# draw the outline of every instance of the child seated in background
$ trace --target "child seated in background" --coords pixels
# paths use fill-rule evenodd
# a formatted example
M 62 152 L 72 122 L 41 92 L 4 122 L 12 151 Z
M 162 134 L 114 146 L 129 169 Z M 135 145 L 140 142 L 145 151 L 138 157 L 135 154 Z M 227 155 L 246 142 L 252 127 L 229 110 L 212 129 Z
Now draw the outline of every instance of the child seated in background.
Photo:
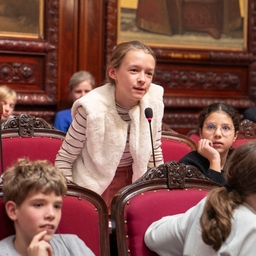
M 225 180 L 223 175 L 224 173 L 224 166 L 228 158 L 233 151 L 232 146 L 233 142 L 235 142 L 238 135 L 240 121 L 238 113 L 232 106 L 224 103 L 213 103 L 202 110 L 199 117 L 199 131 L 200 139 L 197 147 L 197 151 L 193 151 L 184 156 L 179 162 L 183 163 L 187 165 L 192 165 L 196 167 L 206 176 L 212 180 L 217 183 L 224 184 Z
M 78 99 L 85 95 L 94 88 L 95 84 L 95 80 L 91 73 L 87 71 L 79 71 L 75 73 L 74 73 L 70 79 L 69 83 L 69 87 L 70 95 L 72 102 L 74 102 Z M 67 132 L 68 129 L 72 121 L 71 110 L 72 109 L 66 109 L 58 112 L 56 115 L 54 123 L 54 127 L 62 131 Z
M 62 256 L 74 255 L 79 256 L 93 256 L 94 254 L 76 235 L 64 234 L 66 235 L 54 234 L 58 227 L 61 217 L 63 196 L 65 195 L 67 190 L 66 181 L 61 172 L 47 160 L 42 160 L 30 161 L 26 159 L 19 159 L 17 163 L 11 167 L 4 173 L 2 178 L 3 182 L 3 196 L 5 204 L 5 208 L 8 216 L 13 221 L 16 235 L 10 236 L 0 241 L 0 256 L 8 255 L 37 256 L 49 256 L 53 255 Z
M 3 107 L 3 112 L 1 118 L 1 123 L 2 123 L 12 116 L 17 100 L 17 95 L 15 91 L 8 87 L 4 85 L 2 86 L 0 86 L 0 101 Z

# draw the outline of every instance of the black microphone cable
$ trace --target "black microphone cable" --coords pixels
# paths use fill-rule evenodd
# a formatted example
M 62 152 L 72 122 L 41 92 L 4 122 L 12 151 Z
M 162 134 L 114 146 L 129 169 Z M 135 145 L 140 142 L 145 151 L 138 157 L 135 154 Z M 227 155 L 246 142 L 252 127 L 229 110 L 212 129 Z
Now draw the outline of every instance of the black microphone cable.
M 155 168 L 156 166 L 155 159 L 154 150 L 153 141 L 152 130 L 151 125 L 151 121 L 153 117 L 153 112 L 152 108 L 149 108 L 149 107 L 145 109 L 145 113 L 146 119 L 147 119 L 149 123 L 150 133 L 151 140 L 152 152 L 153 159 L 154 165 Z

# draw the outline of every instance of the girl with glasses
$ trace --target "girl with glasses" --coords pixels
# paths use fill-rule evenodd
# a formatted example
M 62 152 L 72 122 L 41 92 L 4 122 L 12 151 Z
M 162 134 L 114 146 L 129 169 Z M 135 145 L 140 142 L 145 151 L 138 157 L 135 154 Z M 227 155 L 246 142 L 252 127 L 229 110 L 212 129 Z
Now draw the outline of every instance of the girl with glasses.
M 238 112 L 231 106 L 227 104 L 223 103 L 213 103 L 201 111 L 199 118 L 199 131 L 200 139 L 198 143 L 197 151 L 193 151 L 184 156 L 180 161 L 181 162 L 187 165 L 191 165 L 195 166 L 206 176 L 215 182 L 222 184 L 224 184 L 225 180 L 223 176 L 225 163 L 232 151 L 232 144 L 236 139 L 238 134 L 240 122 Z

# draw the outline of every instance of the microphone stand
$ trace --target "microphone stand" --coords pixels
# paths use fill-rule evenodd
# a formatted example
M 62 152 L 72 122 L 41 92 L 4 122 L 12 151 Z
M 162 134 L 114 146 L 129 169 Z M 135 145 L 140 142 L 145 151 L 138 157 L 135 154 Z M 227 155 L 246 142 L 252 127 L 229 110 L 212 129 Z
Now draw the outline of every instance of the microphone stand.
M 152 152 L 153 159 L 154 165 L 154 167 L 156 167 L 155 158 L 154 152 L 153 139 L 152 132 L 151 121 L 153 116 L 153 112 L 151 108 L 147 108 L 145 109 L 145 113 L 146 119 L 147 119 L 149 123 L 150 133 L 151 140 Z
M 154 149 L 153 144 L 152 131 L 151 124 L 151 120 L 149 120 L 149 125 L 150 129 L 151 139 L 152 153 L 154 165 L 155 168 L 156 166 L 155 160 Z

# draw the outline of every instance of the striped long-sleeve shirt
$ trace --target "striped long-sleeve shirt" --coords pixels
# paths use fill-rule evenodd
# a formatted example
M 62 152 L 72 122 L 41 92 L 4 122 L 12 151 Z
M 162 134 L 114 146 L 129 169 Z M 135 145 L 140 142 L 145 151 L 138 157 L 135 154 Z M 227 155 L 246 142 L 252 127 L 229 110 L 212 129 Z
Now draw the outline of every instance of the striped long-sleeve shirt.
M 95 89 L 88 94 L 77 101 L 72 108 L 73 114 L 73 120 L 56 158 L 55 164 L 67 177 L 80 185 L 93 190 L 100 194 L 104 191 L 113 178 L 115 173 L 116 168 L 133 165 L 133 182 L 146 172 L 147 167 L 154 167 L 152 155 L 152 151 L 149 125 L 144 114 L 144 109 L 151 105 L 155 112 L 155 116 L 151 122 L 153 134 L 154 152 L 156 165 L 163 163 L 161 144 L 161 127 L 163 112 L 163 104 L 162 99 L 163 91 L 162 87 L 152 84 L 151 87 L 138 105 L 129 110 L 115 104 L 114 95 L 114 87 L 107 85 Z

